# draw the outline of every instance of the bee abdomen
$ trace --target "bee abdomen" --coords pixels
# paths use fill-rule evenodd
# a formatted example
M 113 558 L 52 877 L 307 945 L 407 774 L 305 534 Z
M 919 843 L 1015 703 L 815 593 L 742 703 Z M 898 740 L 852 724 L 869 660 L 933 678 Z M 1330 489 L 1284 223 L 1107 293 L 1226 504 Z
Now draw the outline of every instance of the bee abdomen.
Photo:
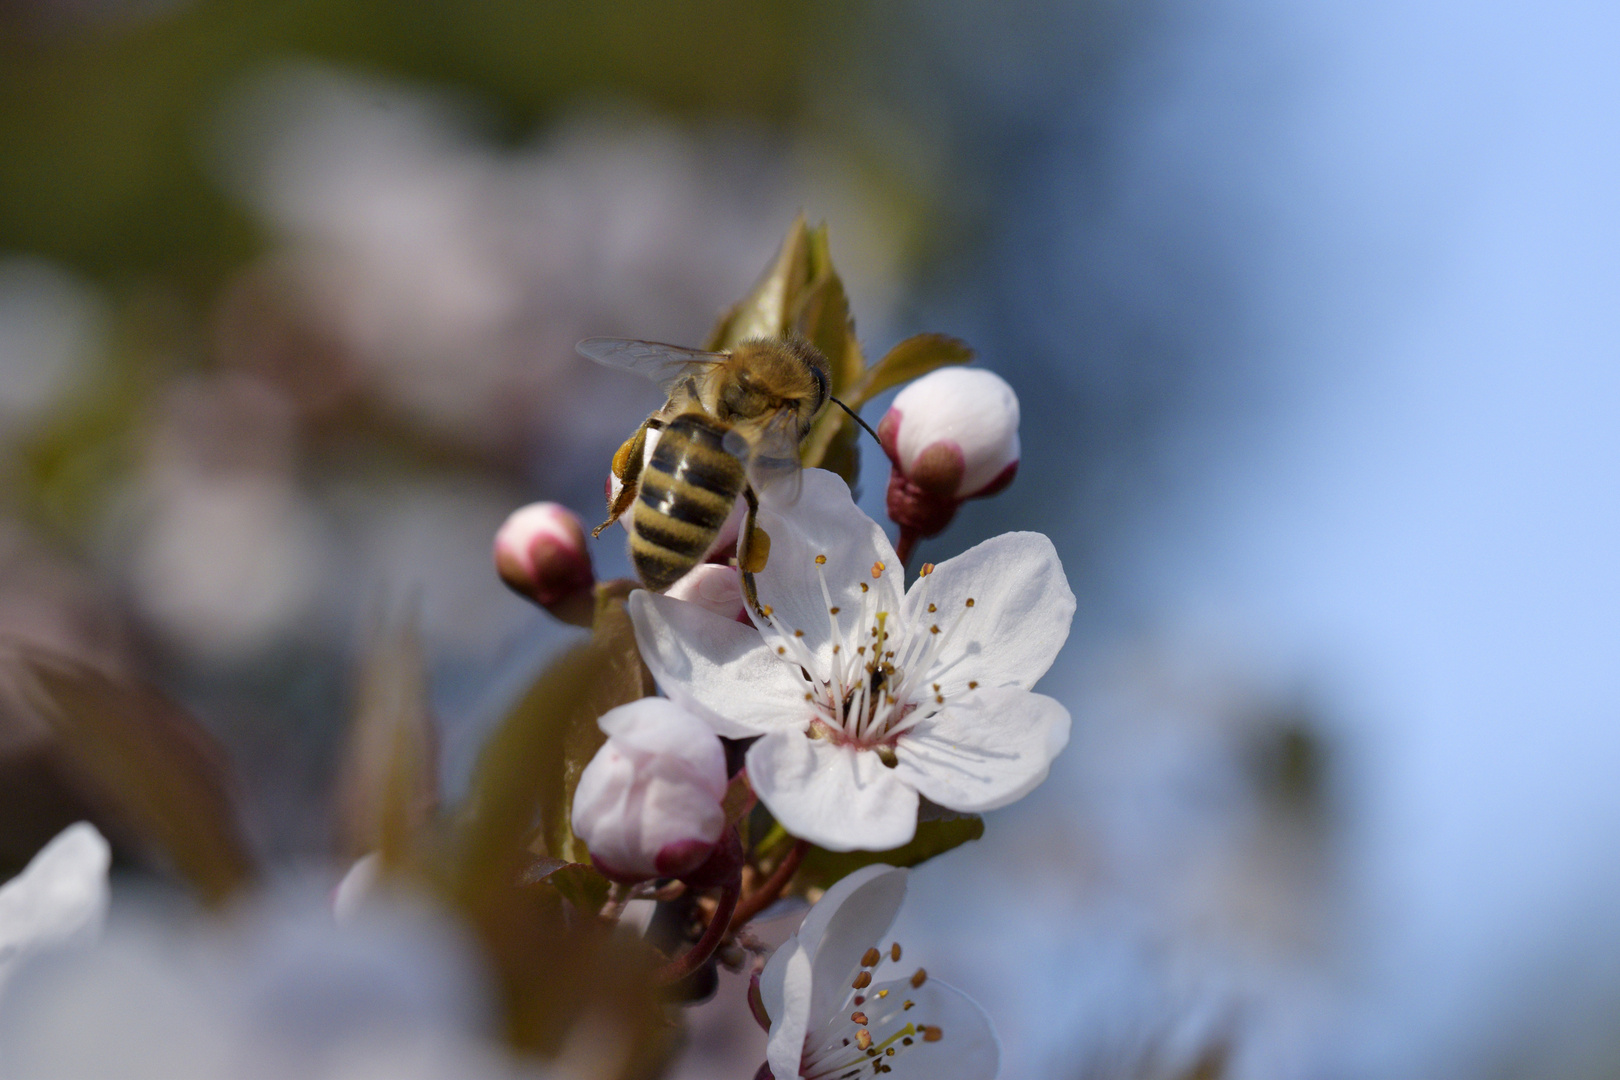
M 703 413 L 692 412 L 679 415 L 663 427 L 653 454 L 641 475 L 640 488 L 631 516 L 631 558 L 639 577 L 650 590 L 662 591 L 690 570 L 704 557 L 727 518 L 744 483 L 743 464 L 721 447 L 728 428 Z

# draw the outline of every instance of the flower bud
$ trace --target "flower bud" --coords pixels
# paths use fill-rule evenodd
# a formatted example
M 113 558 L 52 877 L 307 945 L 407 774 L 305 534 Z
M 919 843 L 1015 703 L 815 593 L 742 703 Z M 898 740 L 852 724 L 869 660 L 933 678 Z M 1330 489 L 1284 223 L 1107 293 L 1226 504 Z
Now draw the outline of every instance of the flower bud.
M 563 620 L 588 626 L 593 605 L 591 591 L 595 581 L 582 524 L 575 513 L 556 503 L 543 502 L 524 506 L 511 514 L 495 535 L 494 562 L 503 581 L 515 592 L 542 605 Z
M 953 367 L 938 370 L 915 381 L 902 390 L 878 426 L 877 433 L 892 463 L 887 503 L 890 517 L 914 537 L 933 536 L 944 529 L 963 500 L 995 494 L 1011 483 L 1019 460 L 1019 405 L 1013 390 L 1002 378 L 987 370 Z
M 608 739 L 580 775 L 573 804 L 572 828 L 589 848 L 596 867 L 613 880 L 634 882 L 656 877 L 679 877 L 700 867 L 711 854 L 725 827 L 724 800 L 728 782 L 724 749 L 708 725 L 667 699 L 647 697 L 610 710 L 597 721 Z
M 672 598 L 695 603 L 712 613 L 727 619 L 748 623 L 740 575 L 736 567 L 714 563 L 705 563 L 696 567 L 667 589 L 664 595 Z

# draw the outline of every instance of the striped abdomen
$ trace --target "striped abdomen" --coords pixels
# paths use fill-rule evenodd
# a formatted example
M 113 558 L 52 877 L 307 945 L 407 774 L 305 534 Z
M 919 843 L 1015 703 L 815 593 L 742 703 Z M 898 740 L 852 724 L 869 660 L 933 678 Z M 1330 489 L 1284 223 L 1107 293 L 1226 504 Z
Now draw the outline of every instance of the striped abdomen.
M 631 513 L 630 552 L 633 565 L 642 582 L 652 591 L 662 591 L 692 569 L 707 553 L 746 483 L 742 462 L 721 447 L 728 428 L 702 412 L 686 412 L 669 421 L 662 430 L 651 458 L 641 473 L 638 496 Z

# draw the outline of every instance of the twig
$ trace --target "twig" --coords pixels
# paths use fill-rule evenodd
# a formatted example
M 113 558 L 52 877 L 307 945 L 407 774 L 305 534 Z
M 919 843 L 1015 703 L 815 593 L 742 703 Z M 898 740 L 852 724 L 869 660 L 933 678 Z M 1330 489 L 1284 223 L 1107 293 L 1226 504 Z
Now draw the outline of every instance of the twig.
M 779 897 L 798 868 L 810 846 L 809 842 L 801 839 L 787 852 L 771 875 L 738 906 L 732 918 L 733 932 L 739 930 Z
M 740 880 L 735 880 L 724 886 L 715 911 L 701 938 L 685 953 L 666 964 L 655 973 L 655 978 L 658 983 L 666 985 L 677 981 L 694 971 L 712 955 L 728 932 L 740 893 Z

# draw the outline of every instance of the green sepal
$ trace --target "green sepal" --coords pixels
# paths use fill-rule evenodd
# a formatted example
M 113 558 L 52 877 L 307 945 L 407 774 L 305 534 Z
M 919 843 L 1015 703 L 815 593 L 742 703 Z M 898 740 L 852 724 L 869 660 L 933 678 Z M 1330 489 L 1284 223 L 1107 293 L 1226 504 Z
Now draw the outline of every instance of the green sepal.
M 853 386 L 846 401 L 853 408 L 857 408 L 882 392 L 931 372 L 943 366 L 966 364 L 974 358 L 974 351 L 964 342 L 948 335 L 924 332 L 905 339 L 897 344 L 866 372 L 859 382 Z
M 943 820 L 919 821 L 913 840 L 895 849 L 881 852 L 854 851 L 850 852 L 833 852 L 817 847 L 810 848 L 794 879 L 795 891 L 810 888 L 827 888 L 849 874 L 865 866 L 878 863 L 899 867 L 915 866 L 968 842 L 978 840 L 984 833 L 983 819 L 977 815 L 969 814 Z
M 746 339 L 779 337 L 792 327 L 792 320 L 802 303 L 802 294 L 812 278 L 809 231 L 802 212 L 794 221 L 775 259 L 749 293 L 721 317 L 706 342 L 705 349 L 712 351 L 728 350 Z

